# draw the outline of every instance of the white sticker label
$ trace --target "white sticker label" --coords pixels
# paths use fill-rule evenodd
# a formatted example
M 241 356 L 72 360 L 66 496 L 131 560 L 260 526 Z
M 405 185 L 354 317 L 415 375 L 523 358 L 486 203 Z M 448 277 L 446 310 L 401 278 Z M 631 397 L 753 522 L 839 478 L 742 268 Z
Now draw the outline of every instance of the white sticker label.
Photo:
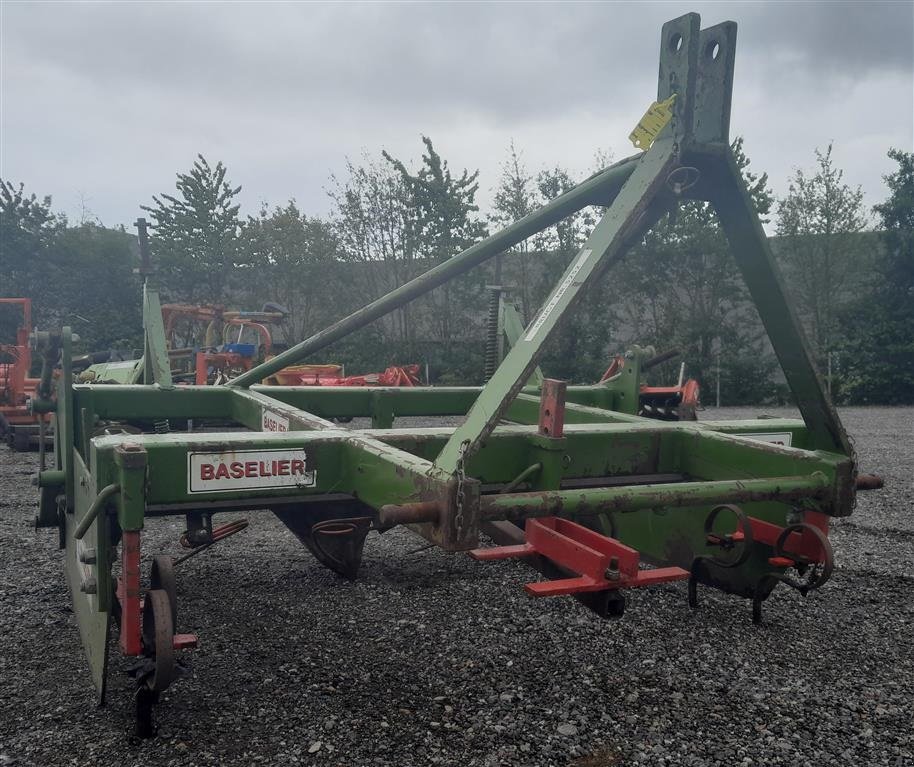
M 313 487 L 316 483 L 316 470 L 309 467 L 305 449 L 279 449 L 275 450 L 237 451 L 214 453 L 188 453 L 188 493 L 229 492 L 264 488 Z
M 282 415 L 271 410 L 264 408 L 262 411 L 262 431 L 269 432 L 288 432 L 290 423 L 288 419 Z
M 780 433 L 744 433 L 735 435 L 759 441 L 785 446 L 791 446 L 792 438 L 792 433 L 788 432 Z
M 531 341 L 536 335 L 571 285 L 586 260 L 592 254 L 592 249 L 583 249 L 574 263 L 571 269 L 565 277 L 549 301 L 544 307 L 525 335 L 524 340 Z

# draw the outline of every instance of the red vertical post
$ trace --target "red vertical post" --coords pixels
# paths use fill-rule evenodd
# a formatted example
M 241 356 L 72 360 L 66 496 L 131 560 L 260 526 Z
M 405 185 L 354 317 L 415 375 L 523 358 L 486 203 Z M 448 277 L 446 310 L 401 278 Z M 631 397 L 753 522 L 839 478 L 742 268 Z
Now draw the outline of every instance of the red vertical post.
M 563 437 L 565 410 L 566 382 L 548 378 L 543 381 L 541 392 L 541 402 L 539 418 L 539 434 L 547 437 L 559 439 Z
M 207 360 L 205 352 L 197 352 L 195 359 L 195 385 L 207 385 Z
M 142 654 L 141 627 L 141 589 L 140 566 L 140 531 L 123 531 L 121 544 L 122 573 L 119 585 L 118 594 L 121 610 L 120 644 L 123 654 L 134 656 Z

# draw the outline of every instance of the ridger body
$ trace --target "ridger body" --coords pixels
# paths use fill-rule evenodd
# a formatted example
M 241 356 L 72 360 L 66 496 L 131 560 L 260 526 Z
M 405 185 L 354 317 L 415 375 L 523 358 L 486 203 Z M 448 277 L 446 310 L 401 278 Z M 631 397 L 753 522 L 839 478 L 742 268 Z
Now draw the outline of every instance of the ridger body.
M 172 381 L 158 296 L 147 278 L 144 294 L 145 348 L 142 385 L 74 385 L 70 370 L 72 333 L 36 334 L 46 364 L 33 410 L 54 412 L 57 467 L 40 471 L 39 527 L 58 527 L 72 599 L 93 681 L 103 702 L 112 623 L 117 624 L 117 649 L 135 657 L 137 723 L 140 734 L 150 734 L 152 705 L 177 676 L 180 653 L 195 646 L 196 636 L 180 633 L 173 560 L 155 555 L 147 572 L 142 565 L 143 528 L 159 515 L 185 515 L 189 556 L 246 527 L 246 521 L 213 526 L 220 511 L 270 510 L 280 518 L 323 564 L 346 577 L 356 577 L 367 532 L 403 525 L 441 549 L 487 559 L 522 557 L 546 576 L 525 586 L 531 596 L 572 595 L 602 617 L 622 615 L 625 589 L 684 579 L 693 606 L 702 586 L 749 598 L 759 621 L 762 603 L 780 582 L 806 592 L 823 584 L 832 571 L 828 518 L 852 513 L 858 482 L 853 452 L 815 368 L 728 143 L 736 25 L 729 22 L 702 30 L 696 13 L 663 25 L 658 100 L 635 132 L 643 151 L 610 167 L 515 223 L 224 386 L 175 386 Z M 587 288 L 660 218 L 690 198 L 712 202 L 802 414 L 802 419 L 725 422 L 663 421 L 639 416 L 642 357 L 634 354 L 618 373 L 595 385 L 574 386 L 547 379 L 531 384 L 544 345 Z M 529 326 L 515 333 L 510 348 L 482 388 L 263 386 L 256 384 L 586 206 L 605 206 L 605 214 Z M 466 416 L 458 428 L 392 429 L 397 416 Z M 332 421 L 368 416 L 370 429 L 346 430 Z M 232 430 L 177 431 L 191 419 L 195 427 L 232 424 Z M 51 397 L 51 370 L 60 358 L 63 372 Z M 481 532 L 499 545 L 480 549 Z

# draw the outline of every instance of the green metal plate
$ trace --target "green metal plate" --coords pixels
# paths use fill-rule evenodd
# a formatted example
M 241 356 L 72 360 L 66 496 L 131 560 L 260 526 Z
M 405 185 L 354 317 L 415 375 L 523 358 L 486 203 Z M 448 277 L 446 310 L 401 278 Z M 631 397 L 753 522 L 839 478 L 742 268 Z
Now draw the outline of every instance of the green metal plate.
M 95 568 L 79 562 L 79 553 L 83 548 L 83 542 L 74 540 L 73 533 L 77 524 L 74 514 L 66 513 L 66 528 L 65 571 L 70 592 L 73 611 L 76 618 L 92 681 L 96 689 L 98 704 L 103 705 L 105 698 L 108 664 L 111 611 L 100 611 L 98 596 L 82 592 L 82 584 L 86 578 L 95 576 Z M 97 522 L 90 527 L 83 541 L 95 541 Z

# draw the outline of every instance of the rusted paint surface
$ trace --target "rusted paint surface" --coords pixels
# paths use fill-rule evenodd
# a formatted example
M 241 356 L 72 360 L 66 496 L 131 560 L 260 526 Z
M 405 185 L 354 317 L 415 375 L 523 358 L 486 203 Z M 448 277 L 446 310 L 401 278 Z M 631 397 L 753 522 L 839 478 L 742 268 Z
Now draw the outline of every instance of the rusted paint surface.
M 121 544 L 122 575 L 118 585 L 118 596 L 121 612 L 120 644 L 124 655 L 135 656 L 142 654 L 141 629 L 140 623 L 141 615 L 140 605 L 141 591 L 140 556 L 140 531 L 123 531 Z
M 599 488 L 576 491 L 553 491 L 520 493 L 487 497 L 482 500 L 482 516 L 484 520 L 515 519 L 540 516 L 590 516 L 613 511 L 630 512 L 651 508 L 682 508 L 706 505 L 710 503 L 743 503 L 759 501 L 827 500 L 830 494 L 825 476 L 815 472 L 813 475 L 754 480 L 720 481 L 610 488 Z
M 538 433 L 546 438 L 560 439 L 563 435 L 565 412 L 566 381 L 546 378 L 543 382 L 540 406 Z

